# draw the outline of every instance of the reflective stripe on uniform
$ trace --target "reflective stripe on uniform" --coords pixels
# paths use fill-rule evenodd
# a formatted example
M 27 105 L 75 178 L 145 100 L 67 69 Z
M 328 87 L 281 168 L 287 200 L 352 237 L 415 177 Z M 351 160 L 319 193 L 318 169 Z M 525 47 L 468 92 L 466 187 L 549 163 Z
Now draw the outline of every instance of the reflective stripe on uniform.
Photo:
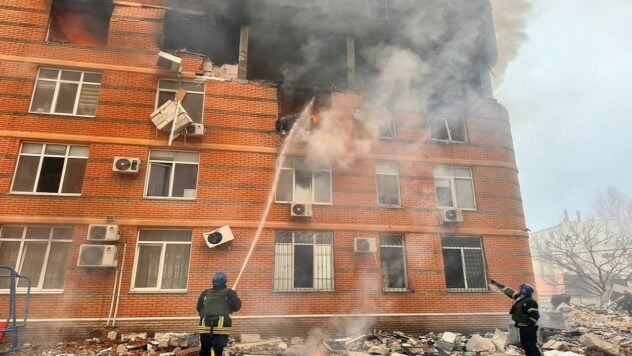
M 538 308 L 530 308 L 526 311 L 529 313 L 532 313 L 530 312 L 534 311 L 538 312 Z
M 532 318 L 528 318 L 534 322 L 534 324 L 537 324 L 537 321 L 539 320 Z

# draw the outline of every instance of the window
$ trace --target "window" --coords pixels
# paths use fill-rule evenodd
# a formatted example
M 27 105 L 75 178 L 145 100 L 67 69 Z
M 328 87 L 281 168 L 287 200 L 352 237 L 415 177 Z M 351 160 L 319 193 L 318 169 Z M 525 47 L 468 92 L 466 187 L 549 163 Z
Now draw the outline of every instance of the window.
M 204 82 L 200 83 L 168 80 L 161 79 L 159 82 L 158 93 L 156 100 L 156 109 L 169 100 L 174 100 L 176 93 L 179 89 L 185 90 L 186 94 L 182 100 L 182 105 L 194 122 L 199 123 L 203 123 L 204 93 Z
M 460 118 L 455 119 L 451 119 L 440 117 L 434 117 L 430 122 L 431 136 L 433 140 L 441 141 L 467 143 L 467 133 L 464 119 Z
M 331 204 L 331 171 L 329 167 L 308 167 L 304 160 L 305 159 L 288 157 L 284 161 L 281 169 L 276 191 L 276 202 L 311 202 L 319 204 Z
M 86 167 L 89 150 L 87 146 L 63 145 L 57 144 L 23 143 L 21 149 L 11 191 L 32 193 L 77 195 L 81 193 Z
M 395 120 L 393 116 L 389 116 L 385 121 L 381 123 L 380 134 L 380 138 L 393 139 L 395 138 L 395 131 L 396 133 L 395 124 Z
M 381 234 L 380 239 L 380 254 L 382 267 L 383 281 L 383 285 L 384 291 L 407 291 L 407 277 L 405 256 L 404 243 L 404 236 L 401 234 Z
M 449 167 L 434 167 L 434 175 L 438 207 L 443 208 L 454 208 L 474 210 L 476 209 L 471 168 Z
M 140 229 L 138 239 L 134 271 L 134 275 L 132 283 L 134 291 L 186 291 L 188 279 L 188 274 L 191 246 L 192 230 L 184 230 Z
M 280 231 L 276 233 L 275 244 L 274 283 L 274 291 L 333 291 L 334 287 L 333 262 L 333 233 L 329 232 L 289 231 Z
M 400 206 L 400 195 L 399 182 L 398 167 L 396 164 L 382 163 L 377 163 L 376 166 L 377 192 L 379 205 L 396 206 Z
M 30 112 L 34 113 L 57 114 L 94 117 L 96 114 L 96 110 L 99 98 L 100 86 L 102 74 L 98 73 L 64 70 L 45 68 L 40 67 L 31 104 Z
M 196 195 L 197 177 L 198 171 L 199 153 L 195 152 L 187 152 L 151 150 L 149 158 L 149 165 L 145 196 L 148 197 L 159 197 L 176 198 L 195 199 Z
M 90 46 L 105 46 L 108 35 L 108 29 L 113 8 L 113 4 L 109 1 L 97 2 L 80 1 L 72 0 L 54 0 L 52 5 L 51 18 L 48 34 L 48 41 Z
M 63 291 L 74 227 L 58 226 L 29 226 L 3 225 L 0 231 L 0 265 L 6 265 L 15 269 L 17 273 L 31 278 L 31 290 L 36 291 Z M 11 281 L 7 278 L 0 278 L 0 289 L 8 289 Z M 17 281 L 17 288 L 26 288 L 28 284 L 25 278 Z
M 488 291 L 487 285 L 485 263 L 480 237 L 457 237 L 451 236 L 442 238 L 444 266 L 446 282 L 446 285 L 449 291 Z

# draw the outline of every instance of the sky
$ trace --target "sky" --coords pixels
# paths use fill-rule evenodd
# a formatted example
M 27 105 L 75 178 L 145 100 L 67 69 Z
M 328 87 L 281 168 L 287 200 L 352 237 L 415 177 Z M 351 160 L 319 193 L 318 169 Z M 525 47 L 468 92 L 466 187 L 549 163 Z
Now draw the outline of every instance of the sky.
M 528 38 L 523 42 L 515 59 L 509 65 L 502 81 L 495 94 L 497 100 L 507 108 L 512 124 L 512 130 L 527 225 L 533 232 L 558 224 L 563 219 L 563 208 L 574 216 L 576 211 L 580 211 L 583 217 L 594 215 L 594 199 L 609 186 L 613 186 L 631 199 L 632 192 L 632 0 L 532 0 L 533 7 L 528 16 L 526 31 Z

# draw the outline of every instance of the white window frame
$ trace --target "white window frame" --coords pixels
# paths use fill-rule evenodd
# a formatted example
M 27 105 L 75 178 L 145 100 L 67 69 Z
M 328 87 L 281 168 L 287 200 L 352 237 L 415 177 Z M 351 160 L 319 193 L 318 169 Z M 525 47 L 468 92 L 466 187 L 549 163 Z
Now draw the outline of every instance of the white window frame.
M 68 239 L 53 239 L 54 229 L 64 228 L 65 229 L 72 229 L 74 234 L 74 226 L 55 226 L 25 225 L 13 224 L 0 226 L 0 232 L 6 227 L 19 227 L 23 228 L 22 237 L 18 239 L 16 238 L 0 238 L 0 242 L 5 241 L 9 241 L 20 242 L 16 264 L 15 266 L 11 266 L 19 275 L 23 267 L 24 261 L 25 246 L 27 242 L 46 242 L 47 244 L 45 256 L 41 269 L 37 285 L 31 285 L 30 292 L 45 293 L 63 293 L 65 285 L 65 281 L 68 269 L 65 265 L 64 287 L 60 288 L 43 288 L 51 247 L 53 242 L 60 243 L 68 243 L 68 259 L 70 262 L 72 245 L 72 237 Z M 40 239 L 26 238 L 27 232 L 29 227 L 46 228 L 50 229 L 49 235 L 47 239 Z M 16 292 L 23 293 L 27 291 L 27 287 L 16 287 Z M 10 289 L 0 289 L 0 294 L 8 293 Z M 1 278 L 4 280 L 9 280 L 6 278 Z
M 438 142 L 458 143 L 460 144 L 467 143 L 469 138 L 468 133 L 466 122 L 465 118 L 454 119 L 450 119 L 443 117 L 435 117 L 430 119 L 430 132 L 431 140 Z M 448 136 L 448 140 L 433 137 L 432 126 L 434 121 L 442 121 L 447 131 Z M 456 123 L 463 125 L 464 135 L 465 140 L 461 141 L 452 139 L 452 129 L 450 124 L 451 122 Z
M 202 102 L 201 115 L 199 123 L 203 124 L 204 120 L 205 94 L 205 86 L 204 82 L 186 81 L 182 81 L 167 79 L 159 79 L 158 85 L 156 90 L 155 105 L 156 110 L 159 106 L 159 98 L 161 92 L 173 93 L 177 93 L 178 89 L 162 88 L 161 85 L 162 83 L 169 82 L 175 83 L 176 87 L 181 87 L 181 83 L 192 84 L 196 86 L 201 87 L 201 90 L 196 90 L 184 89 L 187 94 L 191 94 L 202 95 Z M 195 123 L 195 118 L 191 117 Z
M 61 192 L 66 178 L 66 171 L 68 160 L 69 158 L 82 159 L 82 158 L 86 160 L 86 165 L 89 155 L 89 146 L 81 145 L 75 145 L 58 143 L 22 142 L 18 159 L 15 168 L 10 192 L 13 194 L 36 195 L 72 196 L 81 196 L 81 193 L 65 193 Z M 41 175 L 41 171 L 44 157 L 64 157 L 64 165 L 62 169 L 58 191 L 57 193 L 41 192 L 36 191 Z M 31 191 L 20 191 L 14 190 L 21 156 L 35 156 L 40 158 L 39 161 L 34 184 Z M 66 146 L 66 150 L 64 155 L 50 154 L 45 153 L 47 145 L 62 146 Z M 42 148 L 39 154 L 31 153 L 23 153 L 22 151 L 25 144 L 42 145 Z M 80 156 L 70 155 L 70 147 L 83 147 L 87 148 L 87 152 L 85 156 Z M 84 181 L 82 184 L 82 189 L 85 182 L 85 172 L 84 174 Z
M 314 205 L 333 205 L 333 190 L 332 173 L 330 167 L 304 169 L 312 172 L 311 178 L 310 195 L 309 201 L 299 201 L 295 200 L 296 194 L 296 161 L 304 161 L 304 158 L 298 157 L 286 157 L 283 162 L 277 159 L 277 169 L 280 171 L 279 176 L 283 170 L 292 171 L 292 201 L 277 200 L 277 195 L 278 181 L 275 190 L 275 203 L 310 203 Z M 329 179 L 329 202 L 314 202 L 314 180 L 317 172 L 324 172 L 328 173 Z
M 405 239 L 405 235 L 400 233 L 383 233 L 379 235 L 380 246 L 380 262 L 382 271 L 383 281 L 383 292 L 409 292 L 408 276 L 407 269 L 408 269 L 407 262 Z M 382 248 L 401 248 L 404 268 L 404 275 L 405 287 L 401 288 L 388 288 L 388 275 L 385 270 L 384 261 L 382 258 Z M 391 245 L 383 243 L 382 237 L 389 235 L 396 235 L 401 236 L 402 245 Z
M 44 67 L 38 69 L 37 77 L 34 85 L 29 108 L 29 113 L 51 115 L 75 116 L 84 117 L 96 117 L 96 110 L 98 106 L 98 101 L 95 107 L 95 115 L 83 115 L 77 114 L 78 107 L 83 85 L 85 83 L 99 86 L 99 92 L 98 96 L 100 97 L 100 93 L 102 77 L 103 74 L 98 72 L 83 71 L 77 70 L 70 70 L 55 68 Z M 38 85 L 39 81 L 55 82 L 55 87 L 50 112 L 33 111 L 33 103 Z M 76 95 L 74 100 L 73 111 L 72 113 L 64 113 L 54 112 L 58 104 L 60 84 L 62 83 L 73 83 L 78 84 Z M 74 80 L 61 79 L 62 72 L 70 72 L 81 73 L 81 77 L 78 81 Z M 53 70 L 58 71 L 57 75 L 57 79 L 45 78 L 40 78 L 40 74 L 42 70 Z M 93 74 L 100 75 L 101 77 L 99 82 L 91 82 L 84 80 L 86 74 Z
M 471 167 L 443 166 L 435 166 L 433 172 L 434 176 L 435 188 L 435 195 L 437 199 L 437 204 L 438 208 L 447 209 L 459 209 L 463 210 L 476 211 L 477 207 L 475 191 L 474 186 L 473 176 Z M 458 200 L 456 180 L 469 180 L 472 191 L 473 208 L 464 208 L 458 206 Z M 440 205 L 438 197 L 436 193 L 437 183 L 438 180 L 448 180 L 450 184 L 451 193 L 452 201 L 453 206 L 442 206 Z M 470 174 L 469 176 L 457 176 L 455 172 L 456 169 L 465 169 L 469 170 Z M 447 169 L 452 170 L 453 174 L 451 175 L 443 175 L 437 174 L 437 169 Z
M 487 272 L 486 258 L 483 247 L 483 242 L 481 237 L 477 236 L 461 236 L 467 238 L 478 238 L 481 247 L 466 247 L 462 246 L 458 247 L 454 246 L 444 246 L 443 239 L 446 238 L 459 238 L 459 236 L 442 236 L 442 254 L 444 249 L 456 250 L 460 250 L 463 276 L 465 287 L 463 288 L 448 288 L 448 292 L 486 292 L 490 289 L 486 286 L 488 285 Z M 465 261 L 464 250 L 475 250 L 480 251 L 480 253 L 482 260 L 481 262 L 483 270 L 483 275 L 485 279 L 485 283 L 486 287 L 482 288 L 471 288 L 468 286 L 467 269 Z M 444 259 L 443 264 L 445 278 L 447 279 L 448 277 L 445 273 L 445 261 Z M 447 286 L 447 280 L 446 282 L 446 288 Z
M 381 129 L 379 133 L 379 138 L 385 140 L 395 140 L 397 137 L 397 131 L 396 118 L 394 114 L 393 114 L 389 116 L 387 120 L 390 125 L 390 129 L 392 133 L 392 136 L 388 136 L 384 135 L 385 129 Z
M 375 170 L 376 170 L 376 175 L 375 179 L 376 185 L 376 190 L 377 198 L 376 196 L 378 206 L 385 207 L 394 207 L 398 208 L 402 207 L 401 196 L 401 187 L 399 175 L 399 168 L 397 163 L 385 162 L 377 162 Z M 380 175 L 387 176 L 395 176 L 397 182 L 398 204 L 385 204 L 380 202 L 379 199 L 380 192 L 378 176 Z M 396 173 L 380 173 L 378 167 L 379 165 L 386 166 L 390 166 L 395 168 Z
M 148 162 L 146 176 L 144 192 L 144 198 L 149 199 L 158 199 L 181 200 L 195 200 L 197 197 L 197 193 L 199 185 L 200 165 L 200 157 L 199 152 L 189 151 L 179 151 L 156 149 L 150 149 L 147 161 Z M 182 164 L 197 165 L 196 186 L 195 188 L 196 192 L 196 197 L 172 197 L 175 172 L 175 164 Z M 169 179 L 169 192 L 167 196 L 149 196 L 148 194 L 152 164 L 172 165 L 172 167 Z M 175 154 L 179 152 L 186 153 L 197 153 L 198 157 L 197 162 L 194 163 L 190 161 L 179 161 L 175 160 Z M 172 160 L 151 159 L 152 152 L 174 152 L 174 159 Z
M 171 229 L 149 228 L 138 229 L 137 237 L 132 278 L 130 288 L 130 292 L 143 293 L 186 293 L 188 289 L 189 274 L 191 267 L 192 243 L 193 231 L 189 229 Z M 187 269 L 187 283 L 185 289 L 165 289 L 161 288 L 162 278 L 164 266 L 164 261 L 166 252 L 166 248 L 168 244 L 181 245 L 190 245 Z M 157 277 L 157 287 L 143 288 L 139 288 L 135 287 L 136 278 L 138 270 L 138 260 L 140 253 L 140 249 L 142 245 L 151 246 L 161 246 L 161 251 L 160 260 L 158 265 L 159 269 Z M 191 234 L 191 239 L 188 241 L 140 241 L 140 235 L 142 230 L 182 231 L 189 231 Z
M 274 255 L 273 292 L 328 292 L 335 291 L 335 282 L 333 232 L 325 231 L 277 231 L 275 234 Z M 294 271 L 296 262 L 294 248 L 296 245 L 311 245 L 314 249 L 313 283 L 314 287 L 310 288 L 298 287 L 294 287 Z M 328 261 L 328 265 L 323 264 L 317 258 L 319 246 L 322 251 L 325 247 L 329 250 Z M 302 242 L 296 242 L 296 234 L 309 234 L 312 234 L 312 243 Z M 291 242 L 278 242 L 279 233 L 291 234 Z M 318 234 L 327 234 L 330 243 L 318 243 L 316 240 Z M 324 280 L 325 285 L 319 286 L 319 279 Z M 289 270 L 285 269 L 289 266 Z M 288 256 L 288 251 L 291 251 Z

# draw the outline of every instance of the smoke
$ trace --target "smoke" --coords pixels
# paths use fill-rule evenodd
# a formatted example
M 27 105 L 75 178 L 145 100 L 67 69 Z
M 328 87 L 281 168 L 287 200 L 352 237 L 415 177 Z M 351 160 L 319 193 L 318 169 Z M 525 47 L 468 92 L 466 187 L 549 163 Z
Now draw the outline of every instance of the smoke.
M 532 9 L 532 3 L 528 0 L 492 0 L 492 5 L 499 56 L 497 63 L 494 69 L 493 86 L 497 89 L 502 83 L 503 77 L 511 61 L 516 58 L 522 45 L 528 38 L 525 31 L 528 19 Z
M 301 46 L 300 52 L 303 60 L 300 64 L 294 63 L 284 63 L 281 67 L 281 74 L 283 75 L 285 82 L 294 83 L 298 81 L 301 77 L 311 70 L 318 67 L 319 63 L 319 55 L 322 51 L 327 49 L 327 43 L 324 41 L 313 36 L 309 36 L 307 42 Z

